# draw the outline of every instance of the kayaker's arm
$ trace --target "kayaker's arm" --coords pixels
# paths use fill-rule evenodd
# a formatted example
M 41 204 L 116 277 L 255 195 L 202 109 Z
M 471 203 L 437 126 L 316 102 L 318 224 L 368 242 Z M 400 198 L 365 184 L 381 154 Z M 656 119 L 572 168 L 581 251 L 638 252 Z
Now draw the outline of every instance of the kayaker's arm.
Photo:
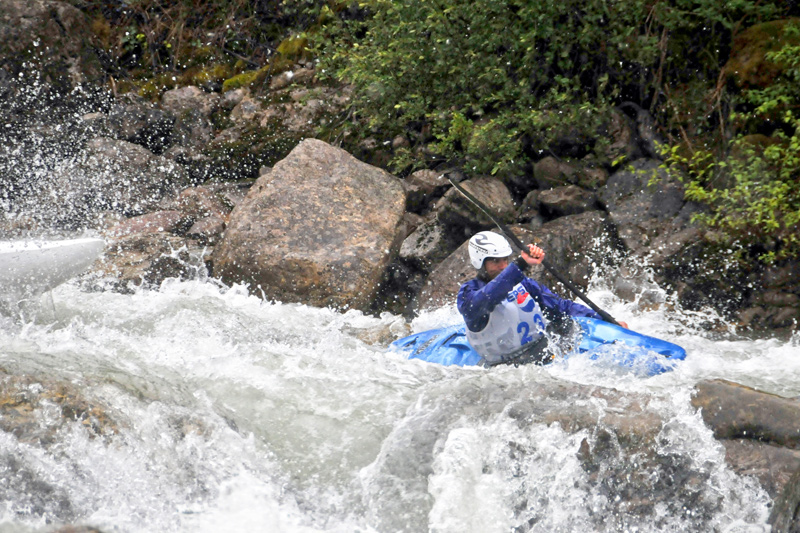
M 573 301 L 560 298 L 546 287 L 537 283 L 529 278 L 525 278 L 534 284 L 538 291 L 532 287 L 528 287 L 528 291 L 533 294 L 538 294 L 541 303 L 563 315 L 572 316 L 582 316 L 600 319 L 603 319 L 602 315 L 591 309 L 579 303 Z M 524 273 L 526 263 L 531 266 L 540 264 L 544 261 L 545 253 L 542 249 L 535 245 L 529 243 L 527 251 L 522 251 L 520 256 L 517 260 L 517 264 L 522 268 Z M 628 327 L 627 323 L 620 321 L 616 321 L 619 325 L 627 329 Z
M 512 263 L 488 283 L 475 279 L 461 286 L 457 298 L 457 308 L 464 318 L 467 326 L 471 331 L 481 331 L 487 324 L 491 311 L 505 298 L 515 285 L 521 282 L 525 277 L 521 270 L 516 264 Z

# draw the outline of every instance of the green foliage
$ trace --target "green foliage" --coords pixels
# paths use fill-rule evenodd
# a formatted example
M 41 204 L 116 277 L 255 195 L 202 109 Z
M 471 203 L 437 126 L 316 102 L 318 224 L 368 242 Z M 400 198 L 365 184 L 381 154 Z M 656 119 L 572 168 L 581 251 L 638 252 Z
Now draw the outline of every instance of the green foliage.
M 768 263 L 783 259 L 800 257 L 800 112 L 800 46 L 789 45 L 768 54 L 766 58 L 782 66 L 781 74 L 767 88 L 746 90 L 740 96 L 739 105 L 749 110 L 747 118 L 757 117 L 768 118 L 776 126 L 770 137 L 739 134 L 731 143 L 728 157 L 721 157 L 707 150 L 700 150 L 689 156 L 681 156 L 678 147 L 673 148 L 668 159 L 670 164 L 687 172 L 686 198 L 708 205 L 710 210 L 696 216 L 696 220 L 721 232 L 726 242 L 739 245 L 740 256 L 754 250 L 759 260 Z M 796 28 L 787 31 L 797 32 Z
M 364 0 L 359 4 L 370 15 L 349 20 L 317 37 L 317 49 L 322 52 L 322 72 L 356 86 L 353 110 L 365 125 L 358 133 L 363 137 L 404 135 L 419 145 L 433 140 L 433 159 L 458 159 L 477 172 L 521 172 L 532 157 L 551 149 L 554 140 L 572 130 L 595 133 L 613 106 L 629 99 L 653 110 L 677 130 L 703 128 L 694 124 L 709 85 L 714 85 L 720 68 L 721 44 L 738 24 L 777 12 L 776 3 L 742 0 L 734 4 L 708 0 L 692 0 L 608 2 L 604 0 Z M 399 163 L 408 164 L 407 151 Z M 327 48 L 318 44 L 329 37 Z M 416 161 L 422 167 L 431 161 Z M 664 106 L 665 93 L 671 101 Z

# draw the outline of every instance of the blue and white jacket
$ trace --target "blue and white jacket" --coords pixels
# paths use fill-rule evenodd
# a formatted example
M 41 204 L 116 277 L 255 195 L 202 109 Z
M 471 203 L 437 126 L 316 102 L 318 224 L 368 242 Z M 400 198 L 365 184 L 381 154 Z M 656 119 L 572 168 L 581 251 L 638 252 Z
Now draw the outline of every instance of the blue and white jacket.
M 536 341 L 543 335 L 548 323 L 546 316 L 580 316 L 601 318 L 596 312 L 587 307 L 572 301 L 560 298 L 546 287 L 525 276 L 516 263 L 512 263 L 489 283 L 476 278 L 463 284 L 458 293 L 457 306 L 467 325 L 467 337 L 471 345 L 489 362 L 498 361 L 505 355 L 530 342 Z

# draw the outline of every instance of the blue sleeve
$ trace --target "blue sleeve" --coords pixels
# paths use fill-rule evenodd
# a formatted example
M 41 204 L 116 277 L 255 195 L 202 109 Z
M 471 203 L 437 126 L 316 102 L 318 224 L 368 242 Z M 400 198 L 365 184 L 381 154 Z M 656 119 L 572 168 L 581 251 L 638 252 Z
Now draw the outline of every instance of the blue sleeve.
M 600 315 L 588 307 L 570 300 L 561 298 L 555 294 L 545 286 L 538 283 L 532 279 L 526 277 L 522 282 L 524 286 L 532 296 L 538 300 L 541 305 L 562 315 L 571 316 L 588 317 L 601 319 Z
M 457 296 L 457 307 L 463 317 L 468 328 L 472 331 L 478 332 L 485 328 L 492 310 L 506 297 L 513 287 L 525 279 L 524 275 L 517 265 L 511 263 L 494 279 L 487 283 L 477 279 L 472 280 L 462 285 Z

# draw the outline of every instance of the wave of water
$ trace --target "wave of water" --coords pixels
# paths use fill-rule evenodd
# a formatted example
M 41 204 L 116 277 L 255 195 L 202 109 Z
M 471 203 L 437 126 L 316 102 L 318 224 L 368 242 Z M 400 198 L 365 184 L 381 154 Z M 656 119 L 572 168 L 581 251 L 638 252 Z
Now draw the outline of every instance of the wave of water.
M 662 307 L 648 310 L 597 289 L 589 296 L 635 330 L 685 346 L 689 356 L 671 372 L 647 379 L 609 364 L 578 357 L 546 367 L 482 369 L 445 368 L 385 352 L 384 345 L 410 328 L 401 317 L 386 314 L 380 317 L 259 300 L 240 287 L 227 288 L 210 281 L 167 281 L 158 289 L 133 293 L 87 292 L 72 282 L 43 297 L 35 318 L 0 317 L 0 367 L 9 374 L 70 383 L 107 416 L 111 430 L 96 436 L 78 421 L 54 426 L 58 414 L 44 406 L 37 415 L 41 427 L 57 427 L 51 443 L 29 442 L 0 431 L 0 531 L 43 531 L 61 524 L 86 524 L 108 531 L 265 531 L 278 532 L 433 531 L 437 532 L 590 531 L 768 531 L 769 498 L 752 479 L 734 474 L 724 463 L 724 450 L 688 403 L 694 383 L 702 379 L 725 378 L 789 397 L 800 394 L 799 338 L 750 340 L 727 333 L 708 333 L 693 325 L 706 318 Z M 512 410 L 536 408 L 532 392 L 562 383 L 588 384 L 642 397 L 665 419 L 654 455 L 680 457 L 703 481 L 697 489 L 697 509 L 676 509 L 661 501 L 647 513 L 623 512 L 606 485 L 593 480 L 580 461 L 582 441 L 598 437 L 587 429 L 569 433 L 556 423 L 520 424 Z M 414 332 L 458 321 L 456 309 L 447 307 L 418 316 L 409 326 Z M 601 418 L 614 413 L 593 399 L 584 407 Z M 584 400 L 566 398 L 557 407 Z

